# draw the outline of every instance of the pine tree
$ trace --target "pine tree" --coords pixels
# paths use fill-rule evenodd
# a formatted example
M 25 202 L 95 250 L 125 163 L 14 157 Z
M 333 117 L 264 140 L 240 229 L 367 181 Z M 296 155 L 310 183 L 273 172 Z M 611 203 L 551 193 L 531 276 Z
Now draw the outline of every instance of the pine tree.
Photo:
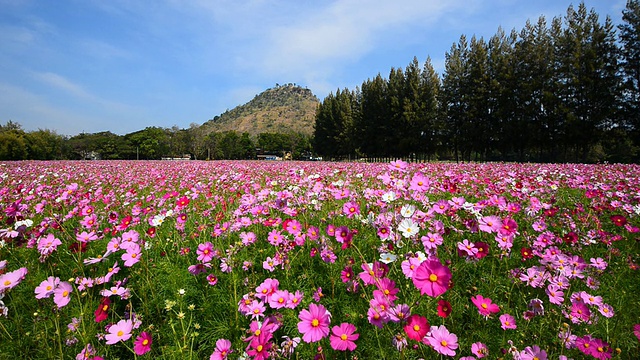
M 468 65 L 467 61 L 469 52 L 466 38 L 463 34 L 457 43 L 453 44 L 449 52 L 445 53 L 445 71 L 443 76 L 441 97 L 440 98 L 440 106 L 442 110 L 444 129 L 443 133 L 449 144 L 453 149 L 456 161 L 459 161 L 461 157 L 464 158 L 466 153 L 470 153 L 470 149 L 466 141 L 467 137 L 469 118 L 468 112 L 469 104 L 467 99 L 468 87 Z
M 619 38 L 621 45 L 621 64 L 623 72 L 624 90 L 623 94 L 624 108 L 624 116 L 625 122 L 621 125 L 630 130 L 635 146 L 640 146 L 640 1 L 636 0 L 628 0 L 622 16 L 623 24 L 618 25 L 619 31 Z

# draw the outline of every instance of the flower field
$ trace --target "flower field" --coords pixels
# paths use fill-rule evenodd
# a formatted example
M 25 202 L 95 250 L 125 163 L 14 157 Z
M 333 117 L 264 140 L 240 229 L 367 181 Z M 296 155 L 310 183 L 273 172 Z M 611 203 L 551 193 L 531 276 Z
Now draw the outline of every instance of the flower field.
M 0 165 L 0 359 L 120 359 L 143 358 L 174 359 L 525 359 L 640 359 L 640 165 L 471 164 L 345 163 L 225 161 L 215 162 L 103 162 L 7 162 Z

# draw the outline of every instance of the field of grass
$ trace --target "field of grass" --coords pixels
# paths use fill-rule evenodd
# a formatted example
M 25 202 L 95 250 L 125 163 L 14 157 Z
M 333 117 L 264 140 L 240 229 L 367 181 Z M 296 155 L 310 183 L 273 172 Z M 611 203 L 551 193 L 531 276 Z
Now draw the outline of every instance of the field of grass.
M 640 359 L 640 165 L 476 164 L 332 163 L 228 161 L 212 162 L 154 162 L 100 161 L 96 162 L 0 162 L 0 359 L 133 359 L 435 359 Z

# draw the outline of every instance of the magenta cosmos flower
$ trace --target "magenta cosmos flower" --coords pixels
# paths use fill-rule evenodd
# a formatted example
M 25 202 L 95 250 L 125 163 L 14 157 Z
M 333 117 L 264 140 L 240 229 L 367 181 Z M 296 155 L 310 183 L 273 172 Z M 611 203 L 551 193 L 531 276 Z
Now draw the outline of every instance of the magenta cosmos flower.
M 422 340 L 429 330 L 429 325 L 428 321 L 425 317 L 415 314 L 408 317 L 407 323 L 404 327 L 404 331 L 410 339 L 417 341 L 422 341 Z
M 494 313 L 499 313 L 500 309 L 498 305 L 492 303 L 492 300 L 489 298 L 485 298 L 481 295 L 477 295 L 476 297 L 472 297 L 471 299 L 473 303 L 477 307 L 480 314 L 487 317 Z
M 332 333 L 330 337 L 330 341 L 331 347 L 335 350 L 345 351 L 347 350 L 351 351 L 355 350 L 357 346 L 354 342 L 359 338 L 359 334 L 355 334 L 356 328 L 355 326 L 349 323 L 343 323 L 338 326 L 334 326 L 332 329 Z
M 331 314 L 326 310 L 324 306 L 311 303 L 309 306 L 309 310 L 305 309 L 302 310 L 299 315 L 300 322 L 297 324 L 299 332 L 303 335 L 303 341 L 308 343 L 312 342 L 316 342 L 327 336 L 329 333 L 329 327 Z
M 142 355 L 150 351 L 151 350 L 152 338 L 151 334 L 150 334 L 146 332 L 142 332 L 136 339 L 134 343 L 134 351 L 136 355 Z
M 449 284 L 451 277 L 451 272 L 449 268 L 443 265 L 438 259 L 434 260 L 426 260 L 422 262 L 414 272 L 412 279 L 413 283 L 420 291 L 422 295 L 426 294 L 432 297 L 436 297 L 444 293 L 448 290 Z
M 432 346 L 434 350 L 441 354 L 449 356 L 455 356 L 455 351 L 458 347 L 457 339 L 457 335 L 450 333 L 444 325 L 437 326 L 431 326 L 430 330 L 425 339 Z

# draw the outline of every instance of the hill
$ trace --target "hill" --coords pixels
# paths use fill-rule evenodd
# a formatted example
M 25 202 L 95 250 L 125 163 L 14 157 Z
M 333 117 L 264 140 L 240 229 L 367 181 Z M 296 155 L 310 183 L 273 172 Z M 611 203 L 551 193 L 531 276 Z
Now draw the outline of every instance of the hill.
M 308 89 L 292 84 L 278 85 L 257 95 L 247 103 L 226 111 L 222 114 L 206 122 L 201 126 L 204 133 L 229 131 L 246 132 L 254 137 L 261 133 L 287 133 L 292 132 L 312 135 L 316 109 L 319 103 L 318 98 Z

